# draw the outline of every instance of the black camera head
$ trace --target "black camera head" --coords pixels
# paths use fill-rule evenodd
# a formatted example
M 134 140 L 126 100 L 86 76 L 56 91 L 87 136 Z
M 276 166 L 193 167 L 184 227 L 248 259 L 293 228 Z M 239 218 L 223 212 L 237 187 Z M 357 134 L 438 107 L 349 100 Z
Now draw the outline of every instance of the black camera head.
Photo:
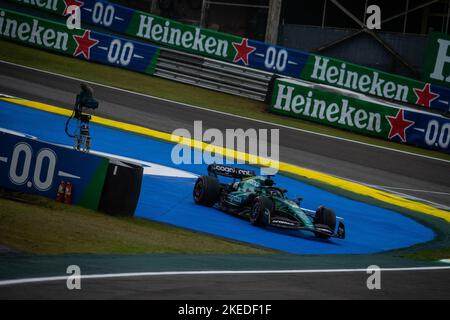
M 83 83 L 80 85 L 82 92 L 85 92 L 91 95 L 92 97 L 93 95 L 93 91 L 92 87 L 91 87 L 84 83 Z
M 98 101 L 93 97 L 93 89 L 89 86 L 83 83 L 79 86 L 81 87 L 81 92 L 77 95 L 75 109 L 82 110 L 83 108 L 92 109 L 97 109 L 99 105 Z

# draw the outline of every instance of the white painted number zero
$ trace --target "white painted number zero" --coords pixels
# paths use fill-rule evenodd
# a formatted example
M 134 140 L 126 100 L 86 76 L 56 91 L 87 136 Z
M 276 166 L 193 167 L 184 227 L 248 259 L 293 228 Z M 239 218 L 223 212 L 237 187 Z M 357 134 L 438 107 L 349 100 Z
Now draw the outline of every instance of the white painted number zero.
M 52 187 L 56 168 L 57 157 L 54 151 L 45 148 L 38 151 L 34 168 L 34 171 L 32 175 L 34 187 L 40 191 L 47 191 Z M 22 185 L 28 181 L 30 177 L 30 173 L 33 151 L 30 145 L 26 143 L 20 143 L 15 146 L 12 154 L 9 175 L 11 182 L 17 185 Z M 48 168 L 41 180 L 44 161 L 47 161 Z M 19 159 L 23 156 L 23 160 L 19 163 Z
M 442 128 L 441 130 L 441 134 L 439 139 L 439 143 L 441 147 L 441 148 L 445 149 L 449 146 L 450 142 L 450 123 L 445 123 Z
M 56 166 L 56 162 L 57 158 L 55 153 L 49 149 L 41 149 L 37 155 L 34 174 L 33 180 L 35 188 L 41 191 L 46 191 L 50 189 L 52 185 Z M 45 179 L 42 181 L 41 179 L 42 165 L 45 159 L 49 160 L 48 161 L 48 166 L 47 171 L 45 175 Z
M 114 8 L 112 5 L 107 5 L 105 8 L 103 3 L 101 2 L 96 2 L 94 6 L 92 16 L 92 21 L 96 24 L 100 24 L 109 27 L 112 25 L 114 18 L 115 13 Z
M 126 42 L 123 46 L 122 43 L 119 39 L 114 39 L 111 43 L 109 49 L 107 58 L 110 63 L 117 63 L 123 66 L 128 66 L 131 61 L 132 57 L 133 57 L 134 47 L 133 43 L 129 42 Z
M 10 180 L 17 185 L 22 185 L 28 180 L 31 163 L 33 151 L 30 145 L 26 143 L 20 143 L 15 146 L 11 160 L 11 163 L 9 173 Z M 23 154 L 24 158 L 21 170 L 21 173 L 17 173 L 19 157 Z
M 445 149 L 450 145 L 450 123 L 445 123 L 441 128 L 438 121 L 433 120 L 428 123 L 428 126 L 425 137 L 425 142 L 430 146 L 435 146 L 439 145 L 440 148 Z
M 287 64 L 288 58 L 288 52 L 284 49 L 277 51 L 277 48 L 271 46 L 267 50 L 265 60 L 265 66 L 267 69 L 274 70 L 281 72 L 285 70 Z

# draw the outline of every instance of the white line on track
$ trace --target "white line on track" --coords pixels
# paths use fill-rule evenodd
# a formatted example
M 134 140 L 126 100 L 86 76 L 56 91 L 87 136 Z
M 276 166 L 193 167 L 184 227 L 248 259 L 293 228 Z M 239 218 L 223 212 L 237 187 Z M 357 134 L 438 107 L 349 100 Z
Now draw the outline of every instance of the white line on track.
M 367 273 L 369 269 L 332 269 L 316 270 L 237 270 L 201 271 L 191 271 L 157 272 L 127 273 L 105 274 L 90 275 L 80 276 L 81 280 L 90 280 L 107 279 L 132 278 L 166 276 L 215 275 L 242 275 L 273 274 L 306 274 L 329 273 Z M 57 276 L 53 277 L 30 278 L 0 281 L 0 286 L 7 286 L 27 284 L 52 282 L 59 281 L 66 281 L 69 276 Z M 381 268 L 380 272 L 406 272 L 429 271 L 441 271 L 450 270 L 450 266 L 448 267 L 425 267 L 403 268 Z
M 376 186 L 376 187 L 388 189 L 406 191 L 410 191 L 420 193 L 436 194 L 441 195 L 450 195 L 450 193 L 448 192 L 443 192 L 424 190 L 417 189 L 403 188 L 399 187 L 381 186 Z
M 435 202 L 428 200 L 409 194 L 403 193 L 396 190 L 401 190 L 413 192 L 421 192 L 433 194 L 441 194 L 446 195 L 450 193 L 443 193 L 431 191 L 421 190 L 410 189 L 391 187 L 381 186 L 367 183 L 356 180 L 351 179 L 337 175 L 335 175 L 328 173 L 324 173 L 337 178 L 355 183 L 366 186 L 371 188 L 380 190 L 385 191 L 389 193 L 394 194 L 406 199 L 412 199 L 412 200 L 430 204 L 435 207 L 448 211 L 450 211 L 450 207 L 446 205 Z
M 16 98 L 16 97 L 5 94 L 0 93 L 0 97 L 7 98 Z
M 6 61 L 0 59 L 0 63 L 2 63 L 51 75 L 92 84 L 110 89 L 124 92 L 140 96 L 187 107 L 200 110 L 237 118 L 245 120 L 278 127 L 296 131 L 333 139 L 348 142 L 385 150 L 404 154 L 428 159 L 450 163 L 450 160 L 442 159 L 410 152 L 371 144 L 325 134 L 306 130 L 261 120 L 255 119 L 206 108 L 166 99 L 132 91 L 98 83 L 84 79 L 77 78 L 35 68 L 21 65 Z
M 369 187 L 385 191 L 389 193 L 394 194 L 406 199 L 411 199 L 415 201 L 426 203 L 431 205 L 437 208 L 442 209 L 448 211 L 450 211 L 450 207 L 446 205 L 439 203 L 415 196 L 397 191 L 394 189 L 384 188 L 379 186 L 367 184 L 365 184 Z M 412 190 L 409 192 L 413 192 Z

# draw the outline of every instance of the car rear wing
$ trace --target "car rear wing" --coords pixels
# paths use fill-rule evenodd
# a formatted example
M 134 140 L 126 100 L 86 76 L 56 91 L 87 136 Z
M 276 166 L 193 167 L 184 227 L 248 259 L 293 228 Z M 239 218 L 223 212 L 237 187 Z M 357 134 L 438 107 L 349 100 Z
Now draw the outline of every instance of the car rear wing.
M 256 172 L 251 170 L 244 169 L 221 165 L 214 164 L 208 166 L 208 174 L 211 176 L 217 177 L 218 176 L 222 176 L 241 180 L 243 179 L 252 177 L 256 176 Z

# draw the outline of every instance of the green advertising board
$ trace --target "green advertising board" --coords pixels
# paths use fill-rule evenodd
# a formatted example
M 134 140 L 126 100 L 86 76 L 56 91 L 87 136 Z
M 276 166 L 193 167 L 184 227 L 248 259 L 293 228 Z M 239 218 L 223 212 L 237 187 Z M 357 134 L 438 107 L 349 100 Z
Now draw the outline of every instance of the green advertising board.
M 372 136 L 395 142 L 404 143 L 429 149 L 450 153 L 450 120 L 440 115 L 425 112 L 410 108 L 405 108 L 364 97 L 355 97 L 353 93 L 334 89 L 316 89 L 314 85 L 293 80 L 279 79 L 275 82 L 270 111 L 274 113 L 315 122 L 365 135 Z
M 130 40 L 119 37 L 85 29 L 70 29 L 64 24 L 0 8 L 0 38 L 21 43 L 25 45 L 70 56 L 88 61 L 110 65 L 148 74 L 154 74 L 157 60 L 159 56 L 159 48 L 149 44 Z
M 391 74 L 370 68 L 331 58 L 311 54 L 309 60 L 306 64 L 302 74 L 301 78 L 306 80 L 333 86 L 382 98 L 387 100 L 391 100 L 414 104 L 420 99 L 415 89 L 424 87 L 423 83 L 413 79 Z M 429 107 L 431 103 L 424 98 L 423 106 Z
M 426 55 L 426 60 L 424 65 L 423 80 L 443 86 L 450 87 L 450 35 L 446 34 L 433 32 L 428 35 Z
M 68 30 L 65 25 L 56 23 L 11 11 L 4 10 L 0 10 L 0 37 L 6 38 L 12 40 L 23 43 L 27 45 L 34 46 L 44 50 L 55 51 L 62 54 L 68 54 L 73 55 L 77 48 L 77 43 L 73 37 L 76 36 L 82 36 L 85 30 Z
M 381 137 L 387 137 L 389 130 L 389 125 L 384 117 L 388 116 L 395 116 L 399 110 L 386 106 L 378 105 L 370 102 L 349 97 L 342 96 L 335 93 L 315 89 L 311 86 L 303 83 L 289 80 L 277 80 L 272 98 L 271 109 L 272 112 L 316 122 L 327 125 L 359 133 Z

